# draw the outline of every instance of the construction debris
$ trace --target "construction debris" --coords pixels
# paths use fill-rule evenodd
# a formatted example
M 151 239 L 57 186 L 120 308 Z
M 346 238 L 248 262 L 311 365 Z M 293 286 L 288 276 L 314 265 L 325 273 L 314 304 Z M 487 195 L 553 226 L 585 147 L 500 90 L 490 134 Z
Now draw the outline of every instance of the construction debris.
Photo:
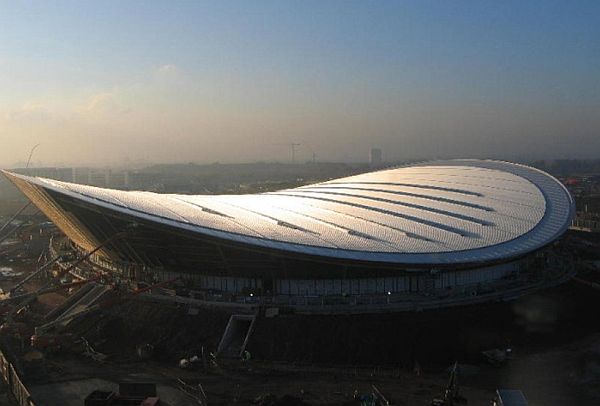
M 482 351 L 482 354 L 489 363 L 494 366 L 498 367 L 504 364 L 508 360 L 512 358 L 512 349 L 508 348 L 503 350 L 495 348 L 490 350 Z
M 194 369 L 199 367 L 203 364 L 202 359 L 202 358 L 196 355 L 193 356 L 189 358 L 182 358 L 179 362 L 179 367 L 183 369 Z
M 129 405 L 154 406 L 159 404 L 160 399 L 157 395 L 156 389 L 156 385 L 152 383 L 119 383 L 119 393 L 109 391 L 95 390 L 88 395 L 83 402 L 85 406 L 121 406 Z
M 458 374 L 459 374 L 458 362 L 455 362 L 451 369 L 448 383 L 441 398 L 436 398 L 432 400 L 431 405 L 434 406 L 453 406 L 459 404 L 466 403 L 467 401 L 464 397 L 459 394 Z
M 177 379 L 178 385 L 178 389 L 193 399 L 201 406 L 207 406 L 208 404 L 207 397 L 201 384 L 199 382 L 196 387 L 187 383 L 181 379 Z
M 371 385 L 373 390 L 373 394 L 375 395 L 376 401 L 379 405 L 384 406 L 390 406 L 391 404 L 390 402 L 381 392 L 375 385 Z
M 303 400 L 297 397 L 288 394 L 278 397 L 270 393 L 265 393 L 254 398 L 251 403 L 258 406 L 301 406 L 306 404 Z
M 152 356 L 154 352 L 154 347 L 153 345 L 148 343 L 143 343 L 145 344 L 141 344 L 136 347 L 136 354 L 139 360 L 149 360 Z
M 83 342 L 84 346 L 84 350 L 83 355 L 87 356 L 95 361 L 100 363 L 105 361 L 107 357 L 108 356 L 95 350 L 89 343 L 85 338 L 81 337 L 81 341 Z

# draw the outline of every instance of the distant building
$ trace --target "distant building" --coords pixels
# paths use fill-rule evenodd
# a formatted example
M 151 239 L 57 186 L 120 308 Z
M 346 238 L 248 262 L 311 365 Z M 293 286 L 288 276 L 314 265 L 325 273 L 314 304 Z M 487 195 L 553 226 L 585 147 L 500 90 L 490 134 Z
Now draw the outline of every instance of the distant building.
M 370 165 L 373 167 L 381 166 L 383 160 L 382 159 L 382 150 L 379 148 L 372 148 L 370 152 Z
M 127 188 L 129 185 L 129 175 L 128 171 L 120 170 L 112 170 L 108 168 L 69 167 L 49 167 L 45 168 L 26 168 L 16 169 L 15 172 L 29 176 L 38 177 L 89 185 L 100 187 L 107 187 L 119 189 Z
M 29 176 L 48 178 L 64 181 L 76 181 L 72 174 L 74 169 L 70 168 L 46 167 L 42 167 L 40 168 L 25 168 L 16 170 L 16 172 Z
M 578 211 L 575 218 L 573 220 L 571 225 L 571 229 L 581 231 L 600 233 L 600 213 L 596 213 L 585 211 Z

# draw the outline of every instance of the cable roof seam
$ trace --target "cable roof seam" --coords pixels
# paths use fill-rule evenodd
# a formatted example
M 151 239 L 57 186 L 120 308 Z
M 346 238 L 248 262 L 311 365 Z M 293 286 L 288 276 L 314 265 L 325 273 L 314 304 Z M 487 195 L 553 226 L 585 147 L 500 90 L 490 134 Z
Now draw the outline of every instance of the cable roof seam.
M 360 195 L 345 193 L 315 190 L 311 190 L 310 188 L 306 188 L 298 192 L 307 191 L 314 193 L 319 193 L 343 196 L 354 197 L 364 199 L 377 201 L 404 206 L 419 210 L 427 211 L 463 220 L 484 226 L 494 226 L 495 223 L 484 220 L 478 219 L 474 217 L 451 212 L 444 210 L 400 201 L 376 197 L 372 196 Z

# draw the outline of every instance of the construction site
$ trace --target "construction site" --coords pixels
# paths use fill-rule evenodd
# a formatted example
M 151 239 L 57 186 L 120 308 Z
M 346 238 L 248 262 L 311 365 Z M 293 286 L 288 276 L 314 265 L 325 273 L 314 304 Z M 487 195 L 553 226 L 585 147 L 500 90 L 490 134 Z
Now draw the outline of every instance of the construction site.
M 600 304 L 598 276 L 600 237 L 592 231 L 567 230 L 576 214 L 569 192 L 557 180 L 535 170 L 506 163 L 456 161 L 393 169 L 256 196 L 257 204 L 250 197 L 170 197 L 169 205 L 157 194 L 118 191 L 9 173 L 5 174 L 30 200 L 20 205 L 9 203 L 3 211 L 0 233 L 0 286 L 1 290 L 0 367 L 4 380 L 1 400 L 10 405 L 440 405 L 522 405 L 592 405 L 600 402 L 600 331 L 594 309 Z M 482 183 L 468 183 L 474 171 L 495 176 L 496 187 L 485 189 Z M 439 176 L 446 176 L 456 184 L 452 187 Z

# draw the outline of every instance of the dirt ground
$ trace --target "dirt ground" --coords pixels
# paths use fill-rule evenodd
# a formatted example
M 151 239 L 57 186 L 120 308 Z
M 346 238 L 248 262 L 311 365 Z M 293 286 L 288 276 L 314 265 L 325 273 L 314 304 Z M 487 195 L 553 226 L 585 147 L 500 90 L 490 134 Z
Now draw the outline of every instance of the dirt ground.
M 178 368 L 178 359 L 200 353 L 203 346 L 207 351 L 214 351 L 229 316 L 213 311 L 191 316 L 183 308 L 132 301 L 120 307 L 75 321 L 69 329 L 87 337 L 96 349 L 109 356 L 103 364 L 70 352 L 46 354 L 43 360 L 30 365 L 24 360 L 25 380 L 43 396 L 43 390 L 57 391 L 51 384 L 68 385 L 69 398 L 82 401 L 93 384 L 114 386 L 119 379 L 133 379 L 137 376 L 157 382 L 169 391 L 177 387 L 178 378 L 192 385 L 201 384 L 211 405 L 256 404 L 358 405 L 352 398 L 354 392 L 369 393 L 373 384 L 396 405 L 429 405 L 433 397 L 440 396 L 447 382 L 449 365 L 455 360 L 459 362 L 460 391 L 470 405 L 488 405 L 496 388 L 523 389 L 531 406 L 600 405 L 600 324 L 595 310 L 600 304 L 600 292 L 570 282 L 565 285 L 500 307 L 482 307 L 477 311 L 466 309 L 459 322 L 444 314 L 440 316 L 412 315 L 419 320 L 417 332 L 407 333 L 415 319 L 409 318 L 401 322 L 383 319 L 367 321 L 346 321 L 305 323 L 302 319 L 280 319 L 257 325 L 258 330 L 248 347 L 254 356 L 248 363 L 237 360 L 218 360 L 218 367 L 188 371 Z M 479 349 L 491 344 L 510 345 L 515 356 L 500 368 L 489 365 L 479 353 Z M 66 298 L 62 292 L 43 296 L 34 307 L 37 312 L 45 312 Z M 152 342 L 155 349 L 153 358 L 140 362 L 135 355 L 136 345 Z M 35 266 L 33 261 L 0 262 L 18 272 L 31 272 Z M 315 349 L 315 337 L 320 328 L 323 335 L 319 340 L 331 354 L 330 358 Z M 0 287 L 6 289 L 19 280 L 21 276 L 0 278 Z M 355 343 L 350 348 L 334 334 L 350 336 L 345 341 Z M 365 354 L 377 354 L 369 365 L 365 361 Z M 34 289 L 41 282 L 34 281 L 25 288 Z M 358 334 L 362 340 L 355 341 L 351 334 Z M 65 405 L 56 400 L 47 405 Z M 270 359 L 265 348 L 274 350 Z M 289 330 L 290 322 L 299 327 Z M 270 335 L 282 341 L 266 338 Z M 341 362 L 339 354 L 346 354 Z
M 143 374 L 144 378 L 174 386 L 178 378 L 192 385 L 200 383 L 206 393 L 210 405 L 289 404 L 330 405 L 358 405 L 352 398 L 355 390 L 361 393 L 369 393 L 373 384 L 397 405 L 428 405 L 433 397 L 441 393 L 447 381 L 447 372 L 441 368 L 423 368 L 420 375 L 402 368 L 358 368 L 314 365 L 310 366 L 258 361 L 243 363 L 239 361 L 221 361 L 218 368 L 208 370 L 184 371 L 170 363 L 150 361 L 145 362 L 125 361 L 113 357 L 101 365 L 86 358 L 65 355 L 49 357 L 46 361 L 46 382 L 79 382 L 91 378 L 113 380 Z M 548 352 L 521 354 L 500 369 L 486 364 L 460 366 L 460 393 L 467 399 L 469 405 L 488 405 L 496 388 L 518 388 L 523 390 L 532 406 L 575 405 L 598 405 L 598 364 L 581 358 L 586 352 L 600 348 L 600 336 L 595 336 Z M 43 383 L 37 380 L 31 383 L 34 388 Z M 264 403 L 264 399 L 272 399 L 273 403 Z

